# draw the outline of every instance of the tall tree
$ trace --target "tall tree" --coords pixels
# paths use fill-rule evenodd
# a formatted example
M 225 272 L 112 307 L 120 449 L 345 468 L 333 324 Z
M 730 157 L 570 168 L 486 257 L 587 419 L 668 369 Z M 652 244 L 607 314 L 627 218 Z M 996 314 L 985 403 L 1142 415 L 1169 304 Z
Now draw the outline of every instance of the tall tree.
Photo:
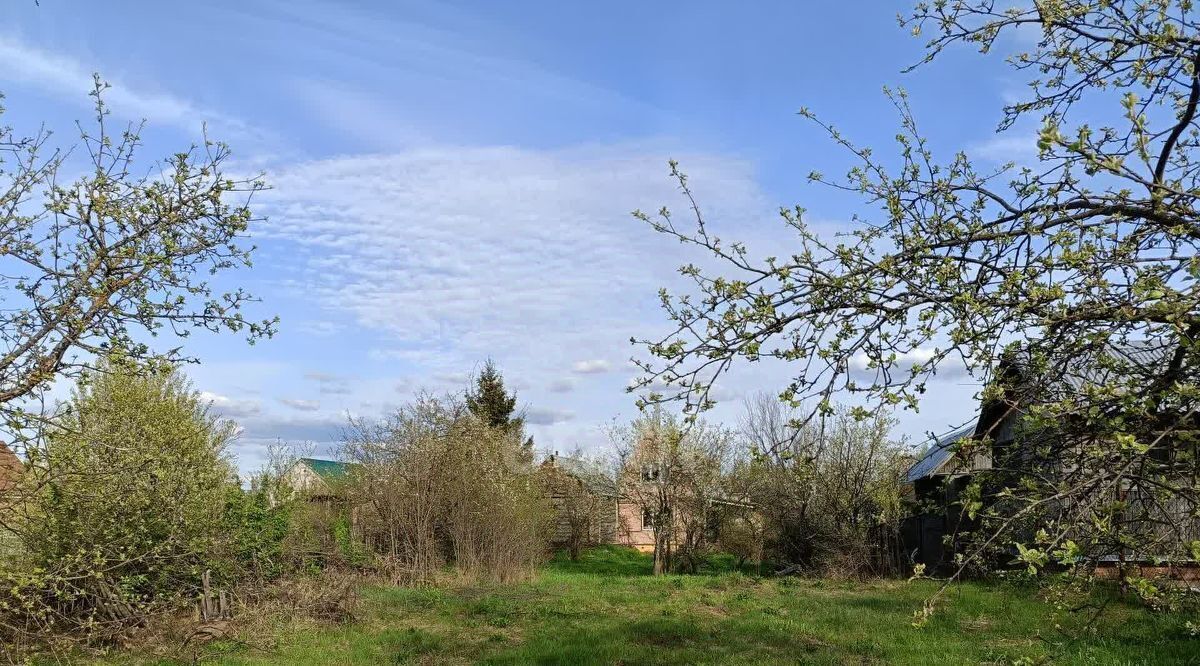
M 794 370 L 782 400 L 828 414 L 835 391 L 855 392 L 868 404 L 917 408 L 931 378 L 952 364 L 962 364 L 987 387 L 979 397 L 1037 421 L 1030 430 L 1056 428 L 1056 437 L 1041 444 L 1073 457 L 1071 466 L 1016 468 L 990 492 L 1008 508 L 990 526 L 989 544 L 1018 542 L 1020 557 L 1036 569 L 1052 557 L 1074 566 L 1119 551 L 1169 557 L 1200 557 L 1194 515 L 1200 502 L 1193 474 L 1197 459 L 1191 448 L 1164 455 L 1164 444 L 1186 440 L 1200 397 L 1200 258 L 1200 161 L 1192 158 L 1200 141 L 1200 29 L 1191 0 L 1024 0 L 998 8 L 992 0 L 921 2 L 901 24 L 916 34 L 932 32 L 926 62 L 963 43 L 986 53 L 1022 42 L 1001 40 L 1020 29 L 1039 38 L 1007 59 L 1014 69 L 1030 76 L 1028 93 L 1004 108 L 998 132 L 1015 131 L 1028 119 L 1038 123 L 1036 162 L 982 170 L 962 151 L 940 161 L 920 131 L 903 92 L 890 92 L 901 125 L 894 154 L 858 146 L 809 110 L 801 111 L 858 163 L 841 179 L 813 172 L 809 179 L 857 194 L 880 212 L 841 238 L 822 237 L 805 225 L 803 208 L 782 211 L 782 220 L 798 239 L 784 255 L 754 259 L 744 244 L 720 240 L 697 206 L 685 175 L 672 163 L 672 173 L 693 205 L 688 225 L 664 208 L 657 216 L 635 213 L 656 230 L 711 253 L 727 267 L 721 274 L 686 265 L 695 293 L 662 297 L 674 330 L 662 338 L 640 340 L 658 361 L 646 363 L 638 389 L 665 383 L 674 388 L 644 401 L 684 400 L 693 413 L 712 407 L 712 381 L 736 363 L 778 358 Z M 1083 364 L 1103 371 L 1078 381 L 1056 382 Z M 1150 354 L 1116 352 L 1152 346 Z
M 48 131 L 26 137 L 0 125 L 0 290 L 6 303 L 0 314 L 0 414 L 11 430 L 20 430 L 28 418 L 19 407 L 23 398 L 35 397 L 60 376 L 78 376 L 98 359 L 116 351 L 134 365 L 169 364 L 191 360 L 179 346 L 154 350 L 147 342 L 164 331 L 184 338 L 194 329 L 243 332 L 251 342 L 273 334 L 277 320 L 250 321 L 240 311 L 253 297 L 239 288 L 223 293 L 214 288 L 209 277 L 250 264 L 251 248 L 243 242 L 254 216 L 249 206 L 253 195 L 265 188 L 262 180 L 231 177 L 223 170 L 231 152 L 225 145 L 207 139 L 158 163 L 137 165 L 141 126 L 131 125 L 112 131 L 103 97 L 105 86 L 97 76 L 94 89 L 95 121 L 90 130 L 82 130 L 78 150 L 52 148 Z M 83 173 L 72 181 L 64 177 L 64 170 Z M 87 158 L 82 165 L 71 155 Z
M 466 392 L 466 403 L 469 411 L 491 426 L 516 431 L 523 427 L 524 419 L 522 414 L 516 413 L 517 396 L 515 392 L 510 394 L 505 387 L 502 375 L 492 359 L 488 359 L 482 370 L 475 379 L 475 385 Z

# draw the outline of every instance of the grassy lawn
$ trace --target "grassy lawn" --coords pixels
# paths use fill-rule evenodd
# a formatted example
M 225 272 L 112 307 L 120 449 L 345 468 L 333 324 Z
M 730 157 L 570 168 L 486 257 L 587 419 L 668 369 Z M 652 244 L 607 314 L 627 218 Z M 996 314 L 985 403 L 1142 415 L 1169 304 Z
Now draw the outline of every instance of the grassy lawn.
M 589 552 L 583 562 L 553 561 L 534 582 L 514 586 L 447 589 L 368 588 L 356 622 L 344 627 L 297 621 L 279 624 L 270 650 L 231 645 L 210 646 L 209 657 L 215 664 L 365 664 L 388 663 L 437 664 L 846 664 L 912 664 L 1009 663 L 1025 657 L 1029 663 L 1084 664 L 1200 663 L 1200 638 L 1190 639 L 1179 616 L 1157 615 L 1117 603 L 1102 620 L 1095 635 L 1072 642 L 1050 628 L 1049 609 L 1025 588 L 1000 584 L 965 584 L 955 587 L 944 609 L 921 630 L 911 626 L 912 613 L 933 588 L 930 584 L 893 581 L 857 584 L 807 580 L 759 578 L 723 570 L 692 576 L 651 577 L 649 558 L 625 550 L 605 548 Z

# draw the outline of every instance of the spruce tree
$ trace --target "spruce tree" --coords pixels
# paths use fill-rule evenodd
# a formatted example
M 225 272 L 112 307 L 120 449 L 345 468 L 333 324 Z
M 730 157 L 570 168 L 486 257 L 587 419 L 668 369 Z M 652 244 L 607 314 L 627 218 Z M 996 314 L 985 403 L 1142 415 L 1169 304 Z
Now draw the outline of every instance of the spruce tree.
M 489 359 L 475 380 L 475 386 L 467 390 L 466 397 L 467 406 L 470 412 L 492 426 L 515 431 L 523 427 L 524 415 L 515 413 L 517 398 L 515 392 L 510 395 L 504 386 L 503 377 L 493 361 Z

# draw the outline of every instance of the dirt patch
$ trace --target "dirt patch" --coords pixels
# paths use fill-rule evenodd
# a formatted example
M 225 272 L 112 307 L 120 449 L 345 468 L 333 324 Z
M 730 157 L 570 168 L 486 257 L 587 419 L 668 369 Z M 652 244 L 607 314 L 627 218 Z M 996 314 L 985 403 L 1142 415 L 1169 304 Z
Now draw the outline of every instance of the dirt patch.
M 992 619 L 985 615 L 980 615 L 976 617 L 964 619 L 959 622 L 960 627 L 964 630 L 969 631 L 985 631 L 991 628 L 993 623 Z

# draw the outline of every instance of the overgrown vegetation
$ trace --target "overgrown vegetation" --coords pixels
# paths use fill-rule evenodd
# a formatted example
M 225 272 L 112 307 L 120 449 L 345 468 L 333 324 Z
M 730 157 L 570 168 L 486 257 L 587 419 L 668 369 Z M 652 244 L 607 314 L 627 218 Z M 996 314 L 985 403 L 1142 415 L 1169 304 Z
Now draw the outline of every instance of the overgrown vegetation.
M 263 495 L 242 491 L 225 450 L 234 434 L 234 425 L 209 414 L 207 405 L 176 370 L 166 369 L 133 375 L 122 361 L 110 361 L 85 374 L 31 456 L 8 511 L 7 531 L 16 539 L 13 553 L 0 562 L 0 642 L 11 657 L 30 647 L 56 647 L 57 643 L 105 643 L 118 639 L 156 616 L 193 605 L 207 570 L 223 588 L 250 579 L 265 581 L 281 573 L 280 544 L 287 531 L 278 513 L 266 505 Z
M 910 509 L 911 492 L 903 486 L 903 473 L 912 460 L 903 442 L 892 439 L 892 420 L 880 415 L 860 422 L 844 409 L 817 423 L 799 423 L 799 414 L 765 393 L 747 399 L 740 427 L 740 437 L 751 454 L 734 472 L 734 479 L 762 516 L 767 559 L 838 577 L 864 577 L 901 574 L 910 568 L 899 540 L 900 521 Z
M 807 109 L 801 112 L 858 162 L 841 180 L 814 172 L 809 179 L 857 194 L 882 217 L 837 240 L 810 231 L 799 208 L 781 214 L 799 240 L 791 252 L 754 261 L 745 246 L 715 237 L 677 164 L 670 167 L 696 218 L 689 230 L 668 211 L 637 215 L 655 230 L 713 254 L 730 274 L 686 265 L 696 293 L 661 299 L 674 331 L 641 343 L 654 358 L 632 390 L 671 387 L 641 398 L 642 415 L 614 431 L 613 492 L 598 496 L 581 477 L 540 475 L 518 401 L 491 360 L 460 395 L 423 395 L 377 419 L 351 418 L 339 449 L 338 473 L 314 489 L 292 484 L 292 466 L 274 464 L 245 489 L 227 455 L 238 426 L 214 415 L 178 370 L 182 346 L 158 352 L 143 342 L 163 329 L 243 332 L 252 341 L 274 334 L 275 320 L 245 320 L 246 292 L 216 293 L 201 276 L 248 265 L 249 200 L 264 184 L 221 175 L 228 149 L 211 141 L 167 159 L 156 177 L 136 176 L 137 128 L 111 134 L 97 80 L 95 129 L 80 139 L 90 161 L 73 186 L 58 185 L 66 153 L 41 153 L 48 134 L 22 138 L 0 126 L 0 290 L 8 305 L 0 314 L 0 416 L 25 465 L 0 485 L 0 654 L 9 659 L 91 655 L 139 637 L 173 636 L 172 622 L 188 623 L 185 635 L 150 658 L 282 661 L 475 660 L 503 663 L 965 662 L 1198 661 L 1195 594 L 1184 585 L 1139 574 L 1133 568 L 1200 563 L 1200 215 L 1200 166 L 1190 158 L 1200 146 L 1200 30 L 1190 1 L 1026 1 L 998 11 L 990 0 L 920 3 L 902 25 L 932 35 L 927 61 L 962 43 L 989 52 L 1021 27 L 1040 29 L 1038 40 L 1010 58 L 1016 71 L 1033 73 L 1029 95 L 1003 108 L 1002 132 L 1031 119 L 1040 124 L 1035 163 L 981 171 L 963 152 L 938 162 L 900 91 L 890 93 L 901 127 L 893 160 L 859 147 Z M 986 458 L 943 509 L 961 513 L 950 579 L 973 573 L 980 581 L 933 588 L 901 548 L 899 527 L 911 507 L 906 443 L 893 438 L 891 409 L 919 407 L 929 379 L 952 364 L 981 381 L 979 425 L 951 451 L 965 464 Z M 735 362 L 786 362 L 793 378 L 780 393 L 753 398 L 737 430 L 701 418 L 716 379 Z M 651 555 L 602 546 L 598 515 L 615 504 L 635 511 L 616 514 L 616 532 L 653 539 Z M 77 381 L 69 401 L 34 411 L 53 381 Z M 554 521 L 565 527 L 567 555 L 545 567 Z M 1110 564 L 1119 584 L 1110 586 L 1096 574 Z M 682 415 L 664 409 L 671 399 L 683 400 Z
M 53 146 L 48 129 L 26 136 L 0 124 L 0 292 L 6 304 L 0 319 L 0 412 L 7 446 L 25 460 L 23 476 L 6 466 L 0 508 L 0 655 L 14 659 L 31 649 L 116 640 L 154 616 L 189 604 L 206 570 L 225 584 L 244 577 L 273 575 L 271 535 L 268 516 L 243 495 L 225 450 L 235 427 L 214 417 L 173 366 L 193 359 L 180 344 L 156 349 L 147 343 L 164 331 L 182 339 L 195 330 L 243 333 L 251 343 L 274 334 L 277 319 L 248 320 L 242 310 L 254 298 L 239 287 L 223 293 L 214 288 L 212 278 L 250 264 L 252 248 L 242 243 L 254 221 L 249 199 L 266 186 L 259 178 L 233 178 L 223 170 L 231 155 L 226 145 L 206 139 L 153 164 L 140 163 L 141 125 L 112 129 L 104 97 L 107 85 L 97 76 L 93 86 L 94 122 L 81 126 L 77 146 Z M 79 382 L 66 404 L 44 404 L 51 385 L 65 379 Z
M 1030 587 L 1019 584 L 967 583 L 955 587 L 944 611 L 921 629 L 911 626 L 912 612 L 933 589 L 928 581 L 843 582 L 789 578 L 761 578 L 731 569 L 729 558 L 707 558 L 697 574 L 652 576 L 653 558 L 623 548 L 605 547 L 586 551 L 577 563 L 564 556 L 551 562 L 531 581 L 510 585 L 472 583 L 435 588 L 372 587 L 365 590 L 354 622 L 345 625 L 304 619 L 251 623 L 228 639 L 172 652 L 148 651 L 114 656 L 113 663 L 160 663 L 164 655 L 187 660 L 197 655 L 214 664 L 255 664 L 396 663 L 407 664 L 767 664 L 825 664 L 870 663 L 905 664 L 1021 663 L 1090 664 L 1193 664 L 1200 651 L 1180 616 L 1154 614 L 1116 599 L 1094 632 L 1079 632 L 1079 617 L 1045 604 Z
M 49 421 L 42 445 L 28 460 L 6 515 L 5 532 L 15 538 L 11 556 L 0 563 L 0 641 L 4 656 L 15 660 L 33 651 L 97 648 L 130 639 L 135 631 L 193 611 L 207 581 L 243 613 L 269 613 L 280 603 L 291 603 L 297 612 L 345 620 L 353 617 L 352 606 L 361 580 L 383 580 L 395 585 L 420 586 L 470 580 L 510 583 L 529 578 L 546 556 L 550 508 L 535 477 L 519 421 L 487 422 L 475 414 L 459 396 L 423 396 L 380 422 L 352 421 L 342 446 L 351 469 L 325 496 L 313 497 L 287 485 L 287 460 L 276 460 L 244 490 L 226 453 L 237 426 L 209 413 L 207 404 L 176 369 L 138 370 L 117 358 L 84 375 L 70 401 Z M 197 630 L 223 636 L 224 629 L 210 623 Z
M 363 542 L 376 558 L 374 563 L 395 583 L 426 585 L 438 578 L 449 563 L 461 574 L 502 581 L 526 578 L 545 554 L 550 510 L 539 489 L 519 422 L 483 420 L 460 397 L 424 395 L 379 422 L 353 421 L 342 445 L 343 457 L 353 464 L 353 472 L 342 485 L 347 505 L 360 508 L 355 521 Z
M 692 571 L 715 544 L 725 512 L 746 500 L 729 496 L 725 483 L 733 452 L 732 435 L 723 428 L 701 422 L 685 430 L 677 418 L 663 410 L 653 410 L 634 420 L 627 428 L 616 429 L 612 434 L 620 462 L 618 473 L 622 493 L 637 504 L 654 535 L 654 572 Z M 618 528 L 628 530 L 631 526 L 623 525 Z
M 1028 0 L 1001 5 L 990 0 L 918 2 L 900 25 L 929 39 L 925 61 L 953 57 L 959 46 L 1002 55 L 1029 86 L 999 111 L 999 132 L 1036 134 L 1036 156 L 1021 164 L 981 167 L 964 150 L 937 157 L 901 90 L 888 93 L 900 117 L 893 152 L 862 147 L 808 108 L 800 112 L 854 163 L 842 178 L 813 171 L 809 179 L 858 196 L 863 222 L 841 237 L 825 237 L 808 227 L 803 208 L 784 209 L 780 219 L 797 238 L 793 247 L 754 256 L 750 247 L 714 233 L 718 221 L 705 218 L 679 165 L 670 168 L 690 204 L 688 224 L 665 208 L 657 215 L 635 214 L 655 230 L 711 254 L 720 268 L 683 266 L 692 290 L 662 299 L 671 329 L 662 337 L 639 341 L 654 358 L 634 390 L 668 385 L 642 402 L 682 401 L 691 416 L 712 406 L 711 389 L 720 375 L 738 362 L 783 361 L 792 379 L 778 397 L 811 420 L 832 414 L 839 392 L 858 396 L 855 418 L 872 419 L 879 410 L 920 408 L 929 381 L 942 371 L 964 369 L 983 387 L 978 396 L 986 422 L 956 446 L 962 458 L 994 453 L 994 471 L 977 477 L 960 509 L 980 527 L 956 564 L 956 573 L 1018 559 L 1028 568 L 1069 567 L 1086 580 L 1100 563 L 1117 561 L 1121 577 L 1130 577 L 1126 562 L 1194 561 L 1200 556 L 1197 418 L 1200 407 L 1200 160 L 1200 28 L 1192 1 Z

